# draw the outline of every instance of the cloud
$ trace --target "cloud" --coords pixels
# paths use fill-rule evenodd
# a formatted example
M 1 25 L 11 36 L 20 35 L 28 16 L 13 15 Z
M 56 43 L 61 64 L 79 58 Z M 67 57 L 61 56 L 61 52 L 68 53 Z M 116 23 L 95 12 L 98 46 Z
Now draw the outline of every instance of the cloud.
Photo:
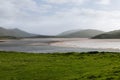
M 60 11 L 56 12 L 56 14 L 49 16 L 42 16 L 43 18 L 41 19 L 40 17 L 38 21 L 30 22 L 30 25 L 29 22 L 27 26 L 32 26 L 30 27 L 34 26 L 34 28 L 39 28 L 39 26 L 42 30 L 36 30 L 37 34 L 38 33 L 41 31 L 41 33 L 46 34 L 49 32 L 51 33 L 49 34 L 56 34 L 66 30 L 75 29 L 87 29 L 91 28 L 94 29 L 98 29 L 107 31 L 108 30 L 112 30 L 118 28 L 119 25 L 120 27 L 120 22 L 119 24 L 120 18 L 120 11 L 107 11 L 99 10 L 89 9 L 81 8 L 83 9 L 75 8 L 71 8 L 73 9 L 68 9 L 64 11 Z M 32 32 L 32 27 L 31 30 Z
M 45 5 L 41 4 L 43 5 L 38 5 L 37 2 L 36 2 L 33 0 L 0 0 L 0 23 L 1 23 L 0 25 L 4 25 L 2 26 L 6 25 L 10 26 L 11 25 L 15 25 L 15 24 L 17 25 L 22 24 L 23 21 L 27 21 L 29 22 L 31 20 L 36 19 L 34 18 L 38 17 L 38 15 L 46 13 L 48 10 L 49 9 L 52 7 L 48 5 Z
M 116 29 L 116 27 L 120 26 L 120 22 L 119 24 L 120 18 L 120 11 L 107 11 L 99 10 L 87 9 L 83 9 L 79 10 L 81 9 L 77 9 L 75 10 L 76 9 L 72 9 L 66 13 L 61 15 L 61 16 L 68 15 L 64 17 L 64 21 L 65 19 L 67 24 L 73 24 L 71 25 L 75 27 L 73 28 L 77 27 L 75 28 L 82 28 L 86 29 L 89 28 L 93 28 L 105 30 L 111 30 Z
M 96 0 L 98 4 L 107 5 L 111 4 L 111 0 Z
M 35 33 L 46 34 L 56 34 L 66 30 L 75 29 L 86 29 L 91 28 L 103 30 L 108 30 L 119 29 L 118 26 L 120 26 L 120 11 L 118 10 L 111 9 L 107 10 L 101 9 L 103 8 L 99 9 L 97 8 L 101 6 L 102 5 L 107 5 L 112 4 L 110 0 L 93 0 L 95 2 L 91 2 L 92 0 L 44 0 L 44 2 L 43 3 L 39 1 L 37 3 L 36 0 L 1 0 L 0 3 L 0 25 L 3 26 L 10 28 L 11 27 L 17 27 L 21 29 Z M 66 4 L 73 4 L 73 6 L 67 5 L 66 7 Z M 76 4 L 78 5 L 78 4 L 82 6 L 76 6 Z M 106 6 L 105 6 L 105 7 L 109 8 Z M 97 6 L 96 4 L 97 1 Z M 92 7 L 91 5 L 92 3 Z M 101 5 L 98 5 L 99 4 Z
M 46 0 L 47 3 L 58 4 L 74 4 L 72 5 L 77 4 L 81 4 L 85 2 L 87 0 Z

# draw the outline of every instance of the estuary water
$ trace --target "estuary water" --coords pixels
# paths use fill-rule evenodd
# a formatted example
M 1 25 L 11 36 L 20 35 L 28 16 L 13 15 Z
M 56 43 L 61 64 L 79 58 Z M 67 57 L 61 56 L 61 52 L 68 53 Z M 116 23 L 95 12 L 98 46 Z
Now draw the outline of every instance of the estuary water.
M 43 38 L 29 39 L 31 38 L 27 39 L 13 40 L 6 40 L 0 41 L 0 50 L 3 51 L 13 51 L 26 52 L 41 53 L 45 53 L 62 52 L 82 52 L 95 51 L 99 51 L 116 52 L 120 52 L 120 39 L 95 39 L 79 38 Z

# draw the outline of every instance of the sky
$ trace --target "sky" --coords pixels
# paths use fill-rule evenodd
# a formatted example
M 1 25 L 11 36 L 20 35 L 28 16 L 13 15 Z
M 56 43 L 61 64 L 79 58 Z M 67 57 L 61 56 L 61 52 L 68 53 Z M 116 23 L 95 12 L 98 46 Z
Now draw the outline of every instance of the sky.
M 28 32 L 39 34 L 50 35 L 55 35 L 62 32 L 67 30 L 78 29 L 96 29 L 106 31 L 108 31 L 120 29 L 120 0 L 0 0 L 0 26 L 6 28 L 18 28 L 24 30 Z

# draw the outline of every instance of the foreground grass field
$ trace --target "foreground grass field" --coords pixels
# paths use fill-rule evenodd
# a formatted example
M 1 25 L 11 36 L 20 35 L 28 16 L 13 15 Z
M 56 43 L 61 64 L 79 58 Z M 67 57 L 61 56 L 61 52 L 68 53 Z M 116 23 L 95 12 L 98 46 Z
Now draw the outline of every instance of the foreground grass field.
M 100 53 L 96 52 L 84 53 L 66 53 L 43 54 L 30 54 L 15 52 L 0 52 L 0 80 L 120 80 L 120 53 Z

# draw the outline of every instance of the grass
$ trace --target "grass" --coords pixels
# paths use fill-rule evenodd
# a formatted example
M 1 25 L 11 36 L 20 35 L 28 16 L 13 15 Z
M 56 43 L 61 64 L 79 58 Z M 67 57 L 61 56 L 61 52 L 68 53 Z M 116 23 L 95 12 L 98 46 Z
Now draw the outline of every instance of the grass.
M 0 80 L 120 80 L 120 53 L 110 53 L 104 52 L 100 53 L 98 52 L 80 53 L 73 53 L 75 52 L 67 53 L 63 53 L 45 54 L 35 54 L 29 53 L 29 54 L 17 52 L 7 52 L 1 51 L 0 54 Z

